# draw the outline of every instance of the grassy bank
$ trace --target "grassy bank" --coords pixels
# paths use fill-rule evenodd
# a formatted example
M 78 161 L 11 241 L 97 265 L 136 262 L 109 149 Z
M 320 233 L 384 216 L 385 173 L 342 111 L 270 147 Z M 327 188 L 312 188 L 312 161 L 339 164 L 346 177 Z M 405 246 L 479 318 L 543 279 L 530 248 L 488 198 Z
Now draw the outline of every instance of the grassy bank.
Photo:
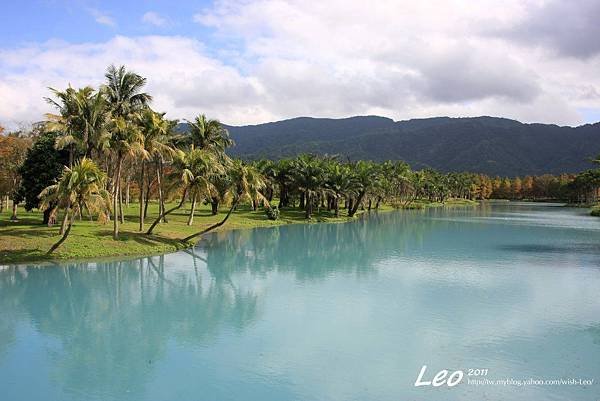
M 50 258 L 45 253 L 59 238 L 59 224 L 50 228 L 41 224 L 43 215 L 39 212 L 25 212 L 21 209 L 19 215 L 19 221 L 10 221 L 11 211 L 7 210 L 0 214 L 0 264 L 6 264 L 55 260 L 81 260 L 95 258 L 104 258 L 120 256 L 141 256 L 169 252 L 191 246 L 191 243 L 183 243 L 178 240 L 183 238 L 221 220 L 227 212 L 224 207 L 216 217 L 210 214 L 210 206 L 200 205 L 196 211 L 193 226 L 186 225 L 190 209 L 183 209 L 175 212 L 168 216 L 168 224 L 159 224 L 152 235 L 148 236 L 138 231 L 139 220 L 137 203 L 124 210 L 126 222 L 121 226 L 120 240 L 112 240 L 112 223 L 103 225 L 86 219 L 76 221 L 67 240 Z M 252 211 L 248 206 L 242 205 L 219 230 L 265 227 L 297 223 L 306 223 L 303 211 L 298 209 L 285 209 L 281 211 L 280 219 L 275 221 L 268 220 L 263 210 Z M 343 222 L 352 220 L 345 216 L 334 218 L 331 212 L 324 210 L 315 213 L 311 222 Z M 157 205 L 152 203 L 149 208 L 149 217 L 145 220 L 147 228 L 158 214 Z M 380 210 L 391 210 L 390 206 L 385 206 Z
M 70 235 L 64 244 L 49 258 L 45 253 L 59 238 L 59 224 L 50 228 L 41 224 L 43 215 L 39 212 L 24 212 L 21 208 L 18 221 L 10 221 L 11 213 L 10 209 L 0 213 L 0 264 L 8 264 L 57 260 L 80 260 L 126 256 L 143 256 L 170 252 L 189 247 L 193 243 L 183 243 L 178 240 L 222 220 L 226 212 L 224 207 L 216 217 L 211 215 L 209 205 L 200 205 L 196 211 L 193 226 L 186 225 L 190 209 L 184 208 L 168 216 L 168 224 L 160 224 L 152 235 L 148 236 L 138 231 L 138 204 L 132 204 L 124 209 L 126 221 L 121 227 L 120 240 L 112 240 L 112 223 L 103 225 L 86 219 L 76 221 Z M 306 223 L 303 211 L 296 208 L 282 209 L 279 221 L 268 220 L 263 210 L 253 211 L 247 205 L 242 205 L 232 215 L 226 224 L 216 230 L 225 230 L 275 226 L 289 224 Z M 353 220 L 344 215 L 335 219 L 331 211 L 322 210 L 314 213 L 311 223 L 328 223 L 345 222 Z M 477 201 L 451 200 L 443 204 L 419 201 L 416 208 L 464 206 L 477 204 Z M 146 229 L 158 214 L 156 203 L 149 206 L 149 216 L 146 221 Z M 390 205 L 381 205 L 380 211 L 394 210 Z

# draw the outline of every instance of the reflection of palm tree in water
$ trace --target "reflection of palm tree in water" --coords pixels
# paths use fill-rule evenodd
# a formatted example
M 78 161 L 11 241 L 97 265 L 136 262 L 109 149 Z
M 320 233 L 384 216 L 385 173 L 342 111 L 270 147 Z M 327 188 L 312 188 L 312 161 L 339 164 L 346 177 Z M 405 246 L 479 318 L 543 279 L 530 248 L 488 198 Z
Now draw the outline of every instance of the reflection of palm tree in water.
M 167 355 L 169 341 L 202 344 L 213 341 L 223 327 L 242 329 L 257 316 L 257 296 L 250 290 L 239 290 L 231 278 L 213 277 L 209 280 L 201 280 L 201 276 L 209 273 L 202 262 L 193 269 L 171 271 L 167 268 L 169 257 L 160 256 L 129 261 L 92 264 L 72 264 L 59 268 L 11 267 L 0 271 L 0 291 L 3 295 L 1 302 L 4 310 L 0 322 L 3 339 L 14 338 L 15 327 L 23 322 L 24 315 L 35 331 L 59 339 L 62 346 L 53 352 L 52 378 L 68 389 L 77 389 L 88 394 L 105 394 L 142 393 L 155 364 Z

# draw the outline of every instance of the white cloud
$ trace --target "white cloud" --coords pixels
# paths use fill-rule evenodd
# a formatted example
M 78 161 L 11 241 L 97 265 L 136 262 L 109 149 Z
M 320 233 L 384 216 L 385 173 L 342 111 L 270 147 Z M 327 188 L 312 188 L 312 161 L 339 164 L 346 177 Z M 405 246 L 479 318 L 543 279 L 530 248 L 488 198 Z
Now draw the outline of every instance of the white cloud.
M 46 86 L 100 84 L 107 64 L 124 64 L 148 78 L 148 90 L 155 97 L 155 109 L 168 112 L 170 118 L 190 118 L 201 111 L 231 124 L 249 124 L 302 115 L 337 117 L 361 114 L 377 114 L 399 119 L 445 115 L 456 116 L 493 115 L 533 122 L 576 124 L 583 122 L 578 110 L 600 110 L 600 73 L 597 67 L 600 57 L 588 51 L 581 57 L 555 52 L 555 42 L 545 40 L 533 45 L 506 33 L 521 30 L 548 1 L 524 2 L 518 0 L 473 2 L 464 0 L 405 2 L 381 0 L 366 7 L 362 1 L 334 0 L 306 7 L 305 2 L 268 0 L 248 1 L 222 0 L 194 17 L 195 21 L 213 29 L 218 48 L 209 48 L 195 39 L 177 36 L 116 37 L 106 42 L 77 44 L 55 41 L 0 51 L 0 122 L 39 119 L 48 108 L 41 99 L 48 94 Z M 578 7 L 562 11 L 577 13 Z M 596 49 L 592 46 L 580 45 L 582 49 Z
M 167 20 L 159 15 L 159 14 L 155 12 L 150 11 L 143 14 L 142 18 L 142 22 L 159 27 L 163 27 L 167 24 Z
M 49 95 L 48 87 L 65 88 L 69 83 L 76 87 L 87 85 L 97 86 L 102 83 L 106 67 L 111 64 L 122 64 L 148 78 L 147 90 L 155 97 L 153 105 L 156 110 L 168 112 L 168 118 L 191 118 L 202 111 L 228 122 L 262 121 L 274 117 L 263 109 L 259 98 L 260 86 L 254 79 L 242 76 L 237 70 L 205 55 L 202 44 L 195 40 L 182 37 L 149 36 L 136 38 L 118 36 L 107 42 L 97 43 L 71 44 L 62 42 L 51 42 L 14 50 L 0 50 L 0 109 L 0 123 L 14 126 L 17 122 L 40 120 L 50 109 L 42 98 Z
M 116 27 L 116 23 L 113 18 L 99 10 L 95 9 L 90 9 L 89 11 L 97 23 L 108 26 L 112 27 Z

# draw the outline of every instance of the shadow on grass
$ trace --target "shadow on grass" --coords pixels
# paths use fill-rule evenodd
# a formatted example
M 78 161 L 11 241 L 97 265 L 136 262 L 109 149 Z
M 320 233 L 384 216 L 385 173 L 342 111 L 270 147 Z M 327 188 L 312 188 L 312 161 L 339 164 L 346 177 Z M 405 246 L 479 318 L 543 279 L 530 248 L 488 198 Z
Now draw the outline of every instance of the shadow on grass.
M 143 232 L 120 232 L 118 241 L 126 242 L 132 240 L 140 244 L 149 246 L 161 244 L 174 246 L 181 247 L 182 243 L 180 240 L 162 236 L 156 234 L 148 235 Z M 90 234 L 93 236 L 100 238 L 107 238 L 112 239 L 113 230 L 101 230 Z
M 38 228 L 18 228 L 18 227 L 7 229 L 0 229 L 0 236 L 25 237 L 55 237 L 58 233 L 58 229 L 54 228 L 49 228 L 46 226 L 42 226 Z
M 14 250 L 0 249 L 0 265 L 4 265 L 19 264 L 31 262 L 42 262 L 51 260 L 51 257 L 47 256 L 44 251 L 37 249 L 24 249 Z

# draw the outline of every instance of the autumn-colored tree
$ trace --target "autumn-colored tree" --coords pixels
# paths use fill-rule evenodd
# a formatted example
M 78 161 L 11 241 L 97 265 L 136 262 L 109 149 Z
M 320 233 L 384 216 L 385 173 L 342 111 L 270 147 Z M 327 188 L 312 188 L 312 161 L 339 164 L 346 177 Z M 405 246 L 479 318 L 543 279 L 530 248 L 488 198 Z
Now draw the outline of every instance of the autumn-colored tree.
M 522 181 L 522 196 L 525 198 L 532 198 L 533 196 L 533 177 L 531 176 L 526 176 Z
M 31 145 L 31 138 L 17 134 L 10 134 L 7 136 L 0 136 L 0 202 L 2 205 L 0 209 L 4 209 L 4 203 L 8 204 L 8 198 L 13 199 L 13 210 L 11 219 L 17 220 L 17 206 L 16 197 L 21 177 L 19 173 L 19 168 L 25 159 L 27 154 L 27 150 Z
M 522 199 L 522 182 L 520 178 L 521 177 L 515 177 L 512 182 L 512 186 L 511 190 L 513 199 Z

